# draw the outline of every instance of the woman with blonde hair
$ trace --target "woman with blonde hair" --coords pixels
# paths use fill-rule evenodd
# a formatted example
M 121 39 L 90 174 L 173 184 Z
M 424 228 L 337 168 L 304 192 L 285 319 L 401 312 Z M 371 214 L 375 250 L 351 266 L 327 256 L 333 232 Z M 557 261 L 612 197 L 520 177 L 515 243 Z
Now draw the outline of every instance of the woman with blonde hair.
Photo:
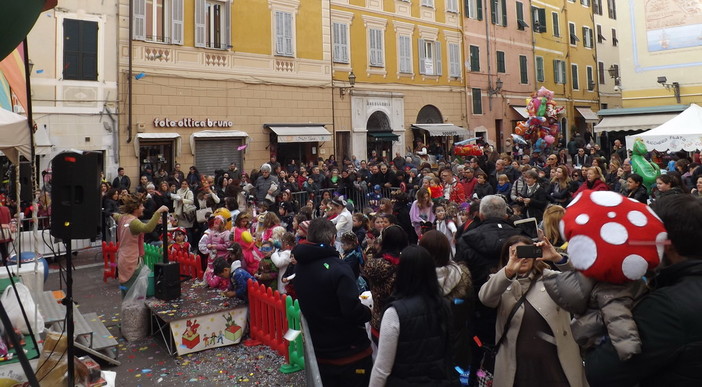
M 586 179 L 583 183 L 574 194 L 575 195 L 586 190 L 601 191 L 608 191 L 609 189 L 605 181 L 600 167 L 591 167 L 587 169 Z
M 619 181 L 620 177 L 619 172 L 621 165 L 618 161 L 612 161 L 609 165 L 607 173 L 605 177 L 605 181 L 609 188 L 613 190 L 615 186 Z
M 570 178 L 568 168 L 564 165 L 560 165 L 555 168 L 555 175 L 551 180 L 547 195 L 548 195 L 549 202 L 564 206 L 570 201 L 571 194 L 574 190 L 573 184 Z
M 544 236 L 556 249 L 561 255 L 565 255 L 565 249 L 560 248 L 565 242 L 562 238 L 559 228 L 559 223 L 565 214 L 565 208 L 559 205 L 552 205 L 547 207 L 544 213 L 542 225 Z

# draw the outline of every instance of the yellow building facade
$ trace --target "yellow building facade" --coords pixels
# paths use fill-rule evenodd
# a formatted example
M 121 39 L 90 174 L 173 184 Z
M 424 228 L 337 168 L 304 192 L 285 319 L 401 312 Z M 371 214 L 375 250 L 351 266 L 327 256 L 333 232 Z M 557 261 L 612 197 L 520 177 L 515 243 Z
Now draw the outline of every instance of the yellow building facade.
M 463 66 L 464 58 L 461 28 L 461 5 L 459 0 L 331 0 L 332 82 L 335 90 L 333 105 L 335 121 L 334 130 L 338 156 L 354 155 L 362 160 L 375 154 L 392 159 L 396 154 L 406 155 L 420 140 L 424 143 L 438 141 L 446 147 L 458 136 L 466 136 L 466 105 Z
M 558 105 L 565 107 L 565 113 L 560 122 L 562 132 L 567 140 L 577 132 L 588 138 L 592 130 L 592 126 L 598 119 L 595 113 L 599 108 L 598 85 L 596 79 L 597 59 L 594 30 L 594 19 L 590 0 L 532 0 L 532 18 L 538 20 L 541 27 L 538 31 L 534 27 L 534 52 L 538 82 L 537 88 L 543 86 L 554 92 Z
M 211 174 L 235 161 L 244 172 L 256 168 L 273 156 L 285 155 L 285 161 L 310 161 L 329 156 L 333 151 L 331 67 L 329 48 L 329 3 L 310 0 L 250 0 L 245 2 L 226 0 L 120 0 L 120 15 L 133 14 L 131 32 L 128 17 L 121 17 L 119 25 L 120 108 L 120 160 L 128 175 L 136 177 L 148 167 L 170 171 L 178 162 L 186 172 L 190 165 L 197 165 L 202 173 Z

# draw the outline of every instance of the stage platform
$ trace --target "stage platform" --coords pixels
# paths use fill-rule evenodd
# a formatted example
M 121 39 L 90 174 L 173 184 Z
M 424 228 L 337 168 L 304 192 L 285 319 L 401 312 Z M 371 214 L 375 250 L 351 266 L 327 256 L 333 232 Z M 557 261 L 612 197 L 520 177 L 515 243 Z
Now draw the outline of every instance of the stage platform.
M 154 298 L 149 298 L 145 301 L 151 315 L 151 335 L 161 339 L 166 349 L 170 355 L 180 355 L 236 344 L 240 342 L 246 327 L 248 312 L 248 307 L 246 303 L 237 298 L 230 298 L 222 296 L 222 291 L 208 288 L 202 281 L 190 280 L 182 283 L 180 299 L 165 301 Z

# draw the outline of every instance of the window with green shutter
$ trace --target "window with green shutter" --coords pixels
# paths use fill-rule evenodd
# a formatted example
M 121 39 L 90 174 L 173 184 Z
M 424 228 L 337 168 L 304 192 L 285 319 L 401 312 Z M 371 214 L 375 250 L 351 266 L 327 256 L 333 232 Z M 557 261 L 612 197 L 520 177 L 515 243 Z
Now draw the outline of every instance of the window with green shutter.
M 482 96 L 481 89 L 477 88 L 473 88 L 471 89 L 472 93 L 472 108 L 473 114 L 481 114 L 483 113 L 482 106 Z
M 520 79 L 520 83 L 524 84 L 528 84 L 528 70 L 527 57 L 523 55 L 520 55 L 519 58 Z
M 506 73 L 506 71 L 505 52 L 501 51 L 497 51 L 496 53 L 497 63 L 497 72 L 500 73 Z
M 471 45 L 470 48 L 470 71 L 476 72 L 480 71 L 480 47 Z

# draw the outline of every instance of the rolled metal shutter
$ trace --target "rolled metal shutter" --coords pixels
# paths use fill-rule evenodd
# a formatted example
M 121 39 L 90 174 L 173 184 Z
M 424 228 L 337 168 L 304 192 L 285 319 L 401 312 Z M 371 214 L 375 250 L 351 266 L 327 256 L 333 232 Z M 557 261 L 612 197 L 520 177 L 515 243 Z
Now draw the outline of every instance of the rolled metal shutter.
M 195 165 L 201 174 L 214 175 L 217 169 L 227 170 L 231 162 L 236 162 L 240 170 L 243 170 L 243 164 L 242 159 L 243 151 L 238 151 L 237 147 L 243 145 L 243 138 L 205 138 L 195 140 Z

